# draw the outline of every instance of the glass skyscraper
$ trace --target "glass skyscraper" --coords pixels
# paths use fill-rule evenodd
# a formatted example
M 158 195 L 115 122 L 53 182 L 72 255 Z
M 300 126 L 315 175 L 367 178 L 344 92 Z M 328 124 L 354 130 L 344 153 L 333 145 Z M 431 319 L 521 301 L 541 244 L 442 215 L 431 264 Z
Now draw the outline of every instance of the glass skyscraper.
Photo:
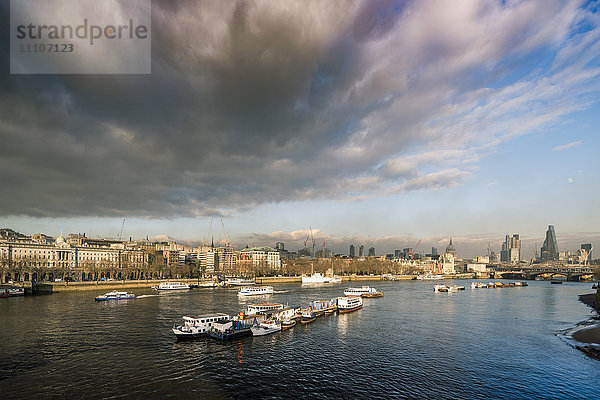
M 549 225 L 543 245 L 541 249 L 541 260 L 547 261 L 558 260 L 558 249 L 555 231 L 553 225 Z

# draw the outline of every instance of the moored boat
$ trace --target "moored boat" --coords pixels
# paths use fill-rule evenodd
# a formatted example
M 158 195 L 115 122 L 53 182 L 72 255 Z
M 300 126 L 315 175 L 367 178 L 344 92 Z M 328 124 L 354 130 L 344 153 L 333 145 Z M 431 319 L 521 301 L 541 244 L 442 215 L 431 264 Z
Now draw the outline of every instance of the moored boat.
M 198 284 L 198 287 L 205 288 L 214 288 L 219 286 L 219 284 L 217 282 L 213 281 L 205 281 L 207 282 L 202 282 Z
M 263 313 L 264 312 L 272 310 L 282 310 L 284 307 L 284 305 L 280 303 L 255 303 L 257 304 L 252 304 L 248 305 L 246 310 L 246 314 L 250 315 Z
M 225 285 L 232 286 L 248 286 L 255 285 L 256 283 L 254 279 L 248 278 L 250 279 L 240 278 L 229 278 L 225 280 Z
M 372 293 L 371 294 L 377 293 L 377 289 L 369 287 L 370 286 L 363 286 L 359 288 L 354 287 L 346 288 L 344 291 L 344 295 L 347 297 L 360 297 L 366 294 Z
M 291 328 L 295 326 L 297 322 L 296 321 L 295 319 L 286 319 L 281 322 L 281 326 L 282 330 L 286 330 Z
M 441 284 L 437 284 L 435 285 L 434 286 L 434 291 L 437 292 L 448 292 L 448 286 Z
M 153 289 L 158 290 L 185 290 L 190 289 L 190 288 L 189 284 L 185 283 L 177 282 L 162 282 L 157 286 L 153 287 Z
M 228 320 L 232 318 L 229 315 L 221 313 L 214 314 L 209 314 L 194 316 L 186 316 L 182 317 L 183 321 L 181 325 L 174 325 L 172 329 L 173 333 L 180 339 L 191 338 L 207 335 L 209 330 L 210 330 L 215 322 Z
M 0 297 L 8 298 L 6 297 L 24 296 L 25 294 L 25 289 L 22 287 L 4 286 L 6 287 L 0 287 Z
M 337 297 L 337 303 L 338 311 L 341 313 L 345 313 L 355 311 L 362 308 L 363 302 L 361 297 Z
M 329 277 L 317 272 L 318 273 L 315 273 L 310 276 L 302 276 L 302 283 L 305 284 L 315 284 L 334 283 L 338 283 L 342 282 L 342 278 L 337 276 L 335 276 Z
M 302 310 L 302 316 L 301 323 L 305 323 L 304 324 L 312 322 L 316 319 L 316 314 L 309 308 L 307 309 Z
M 217 340 L 226 341 L 234 339 L 240 337 L 252 335 L 251 327 L 244 324 L 240 321 L 234 320 L 224 320 L 222 321 L 216 321 L 208 332 L 208 336 Z
M 276 321 L 270 320 L 269 321 L 265 321 L 251 327 L 251 331 L 253 336 L 259 336 L 266 335 L 277 332 L 282 330 L 281 324 Z
M 259 295 L 272 294 L 273 292 L 273 287 L 271 286 L 249 286 L 247 287 L 243 287 L 239 289 L 238 294 L 240 296 L 248 296 Z
M 135 299 L 135 295 L 131 293 L 125 292 L 116 291 L 112 291 L 102 295 L 100 295 L 95 297 L 95 301 L 121 300 L 124 300 Z

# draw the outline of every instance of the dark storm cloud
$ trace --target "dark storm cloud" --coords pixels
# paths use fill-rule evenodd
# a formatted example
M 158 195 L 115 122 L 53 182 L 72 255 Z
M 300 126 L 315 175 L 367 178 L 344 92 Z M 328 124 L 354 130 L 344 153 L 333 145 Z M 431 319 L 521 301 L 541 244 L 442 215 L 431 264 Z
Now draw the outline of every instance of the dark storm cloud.
M 468 175 L 457 160 L 436 160 L 428 147 L 443 137 L 461 152 L 481 137 L 468 136 L 479 130 L 467 120 L 459 133 L 436 127 L 449 118 L 446 99 L 454 97 L 458 115 L 479 104 L 481 92 L 460 97 L 461 84 L 435 85 L 442 77 L 451 75 L 457 83 L 476 68 L 489 72 L 490 59 L 500 60 L 506 50 L 495 52 L 495 31 L 480 58 L 472 59 L 465 49 L 482 44 L 477 29 L 462 34 L 464 48 L 440 39 L 448 35 L 420 3 L 377 1 L 354 2 L 342 1 L 168 1 L 153 1 L 152 42 L 152 74 L 147 76 L 93 75 L 8 75 L 7 48 L 3 48 L 0 106 L 1 215 L 71 216 L 140 216 L 204 215 L 266 203 L 298 199 L 339 198 L 453 186 Z M 423 60 L 431 60 L 431 55 L 421 56 L 421 46 L 430 50 L 432 43 L 444 47 L 438 51 L 449 63 L 448 68 L 422 76 Z M 480 21 L 511 11 L 516 17 L 524 13 L 499 7 L 482 7 L 475 16 L 458 14 L 453 25 L 465 18 Z M 566 32 L 576 12 L 568 7 L 556 7 L 554 31 Z M 535 35 L 536 44 L 555 40 L 555 36 L 527 28 L 526 35 Z M 552 15 L 541 13 L 531 24 L 546 25 L 553 21 Z M 510 37 L 508 26 L 499 26 L 496 31 Z M 2 7 L 3 21 L 8 21 L 7 1 Z M 536 10 L 549 9 L 541 3 L 534 3 Z M 411 145 L 414 153 L 406 159 L 405 152 Z M 9 43 L 4 29 L 3 43 Z M 470 57 L 468 66 L 460 66 Z

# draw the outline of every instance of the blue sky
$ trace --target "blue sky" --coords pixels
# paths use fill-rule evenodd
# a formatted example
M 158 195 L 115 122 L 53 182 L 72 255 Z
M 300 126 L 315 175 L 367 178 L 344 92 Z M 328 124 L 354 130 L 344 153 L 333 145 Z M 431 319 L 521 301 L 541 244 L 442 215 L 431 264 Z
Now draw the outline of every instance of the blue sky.
M 221 218 L 235 246 L 272 244 L 281 239 L 293 250 L 301 248 L 311 226 L 318 243 L 345 253 L 350 244 L 375 246 L 378 254 L 413 245 L 422 238 L 421 248 L 444 247 L 451 235 L 462 256 L 483 254 L 489 242 L 497 252 L 505 234 L 521 233 L 525 257 L 533 256 L 549 224 L 555 225 L 561 250 L 575 250 L 585 241 L 600 247 L 598 224 L 599 168 L 600 19 L 594 3 L 555 0 L 446 2 L 430 1 L 284 2 L 194 2 L 171 7 L 168 2 L 153 1 L 152 44 L 153 63 L 151 76 L 4 76 L 0 160 L 6 166 L 0 184 L 12 190 L 0 193 L 0 224 L 27 233 L 85 232 L 93 236 L 116 237 L 125 218 L 124 236 L 170 238 L 187 241 L 207 239 L 211 217 L 215 236 L 222 236 Z

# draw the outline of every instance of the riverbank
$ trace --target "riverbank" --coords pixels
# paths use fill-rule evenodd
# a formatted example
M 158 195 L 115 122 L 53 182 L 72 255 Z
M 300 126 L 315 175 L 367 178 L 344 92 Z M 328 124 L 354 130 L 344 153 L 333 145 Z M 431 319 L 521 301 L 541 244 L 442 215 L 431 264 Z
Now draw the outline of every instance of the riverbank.
M 592 358 L 600 361 L 600 342 L 600 325 L 583 329 L 577 331 L 572 334 L 572 338 L 583 345 L 575 345 L 576 348 Z M 597 291 L 597 293 L 595 293 L 580 295 L 579 300 L 595 310 L 600 315 L 600 298 Z M 600 317 L 596 316 L 594 319 L 598 320 Z

